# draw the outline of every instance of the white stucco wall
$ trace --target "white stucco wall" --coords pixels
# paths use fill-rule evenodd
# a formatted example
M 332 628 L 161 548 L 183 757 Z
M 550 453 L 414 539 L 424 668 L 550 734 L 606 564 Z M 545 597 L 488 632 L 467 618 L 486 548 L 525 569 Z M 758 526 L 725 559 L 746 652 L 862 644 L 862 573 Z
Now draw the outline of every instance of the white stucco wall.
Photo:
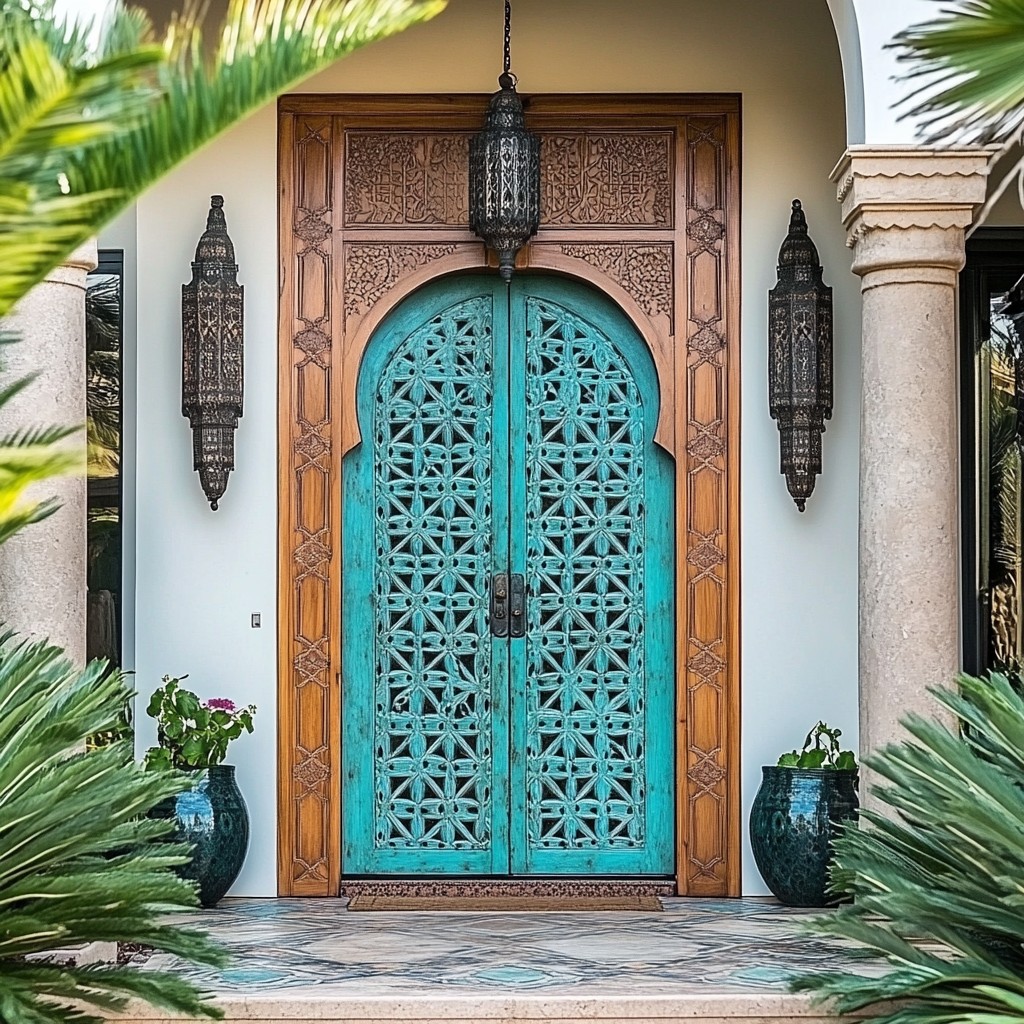
M 742 543 L 743 819 L 760 779 L 760 767 L 799 742 L 818 717 L 840 726 L 856 741 L 856 589 L 859 299 L 828 174 L 846 144 L 842 79 L 835 32 L 824 0 L 774 0 L 771 19 L 753 16 L 747 0 L 516 0 L 513 61 L 524 92 L 739 92 L 743 94 Z M 254 820 L 251 851 L 234 893 L 268 895 L 275 893 L 275 695 L 277 323 L 276 116 L 271 106 L 206 150 L 150 192 L 138 205 L 138 299 L 135 664 L 139 691 L 148 695 L 164 673 L 188 673 L 195 690 L 259 705 L 255 736 L 240 739 L 231 752 Z M 797 512 L 779 475 L 777 429 L 768 414 L 765 359 L 766 291 L 775 283 L 775 262 L 794 196 L 802 199 L 836 300 L 836 409 L 825 437 L 825 471 L 804 515 Z M 222 193 L 246 291 L 246 405 L 236 442 L 236 468 L 219 512 L 211 513 L 191 466 L 190 433 L 180 411 L 180 293 L 212 193 Z M 317 79 L 309 91 L 384 92 L 490 92 L 500 66 L 500 7 L 480 0 L 451 0 L 449 11 L 434 22 L 355 55 Z M 747 853 L 744 866 L 744 891 L 765 891 Z M 150 743 L 150 722 L 140 721 L 140 746 Z M 250 614 L 259 611 L 264 628 L 250 629 Z

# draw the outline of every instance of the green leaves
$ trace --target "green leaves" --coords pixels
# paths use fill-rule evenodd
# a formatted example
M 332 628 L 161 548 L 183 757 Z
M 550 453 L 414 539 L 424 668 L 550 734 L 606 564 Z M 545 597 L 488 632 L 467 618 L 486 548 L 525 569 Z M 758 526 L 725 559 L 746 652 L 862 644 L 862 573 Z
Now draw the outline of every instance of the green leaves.
M 29 488 L 34 484 L 52 477 L 73 472 L 81 468 L 74 451 L 59 445 L 63 439 L 74 433 L 74 429 L 31 427 L 0 437 L 0 545 L 21 529 L 48 517 L 60 506 L 54 501 L 29 497 Z M 32 383 L 33 377 L 28 375 L 0 387 L 0 409 Z M 0 340 L 8 343 L 12 340 L 9 336 Z
M 847 972 L 804 976 L 795 987 L 834 999 L 840 1013 L 872 1008 L 881 1024 L 944 1024 L 953 1020 L 975 1024 L 1020 1024 L 1024 1019 L 1024 782 L 1024 703 L 1005 676 L 994 674 L 988 680 L 962 676 L 957 690 L 935 690 L 936 699 L 959 721 L 957 732 L 914 715 L 905 721 L 909 740 L 887 747 L 864 761 L 882 780 L 874 791 L 888 807 L 887 813 L 862 812 L 862 828 L 846 830 L 835 845 L 836 857 L 831 879 L 834 890 L 850 892 L 855 902 L 816 922 L 815 931 L 855 940 L 862 948 L 857 952 L 889 963 L 889 972 L 873 978 Z M 899 1007 L 880 1005 L 895 1000 Z
M 815 727 L 807 734 L 801 752 L 794 751 L 782 754 L 776 764 L 781 767 L 808 769 L 857 770 L 857 765 L 855 753 L 850 750 L 840 750 L 839 738 L 843 735 L 841 729 L 833 729 L 820 720 Z
M 168 841 L 169 822 L 145 817 L 151 806 L 183 789 L 178 773 L 142 770 L 133 761 L 130 741 L 124 740 L 85 753 L 86 736 L 115 729 L 130 694 L 121 676 L 97 661 L 77 672 L 59 650 L 42 643 L 21 641 L 10 635 L 0 638 L 0 831 L 0 1018 L 7 1024 L 55 1024 L 69 1019 L 68 1001 L 76 1001 L 81 1024 L 100 1021 L 93 1011 L 121 1009 L 127 996 L 137 995 L 175 1013 L 217 1015 L 192 987 L 174 976 L 104 967 L 76 968 L 19 958 L 89 941 L 135 941 L 216 966 L 223 956 L 201 934 L 165 924 L 161 914 L 195 906 L 194 887 L 178 878 L 172 868 L 187 861 L 188 849 Z
M 190 15 L 173 19 L 163 44 L 158 46 L 147 18 L 139 11 L 114 2 L 106 18 L 98 58 L 90 56 L 77 35 L 68 40 L 57 26 L 14 3 L 0 4 L 0 268 L 0 318 L 35 283 L 165 173 L 246 115 L 353 50 L 437 14 L 446 0 L 232 0 L 212 58 L 207 62 L 198 24 Z
M 81 227 L 101 217 L 103 209 L 122 195 L 115 184 L 106 183 L 88 192 L 73 193 L 66 176 L 72 157 L 120 136 L 128 125 L 134 125 L 158 95 L 153 84 L 146 84 L 146 70 L 154 71 L 162 56 L 159 47 L 133 39 L 131 47 L 91 62 L 61 39 L 45 21 L 16 5 L 6 5 L 0 14 L 0 52 L 3 56 L 3 71 L 0 75 L 0 268 L 0 318 L 8 313 L 17 299 L 91 234 L 82 234 Z
M 252 733 L 255 705 L 237 709 L 232 702 L 218 697 L 203 704 L 194 692 L 180 688 L 181 679 L 165 676 L 163 680 L 164 685 L 152 694 L 146 713 L 157 720 L 158 746 L 148 749 L 146 756 L 146 765 L 160 767 L 171 765 L 180 769 L 215 766 L 226 758 L 228 744 L 245 732 Z
M 912 65 L 907 77 L 920 83 L 911 96 L 911 105 L 904 115 L 920 120 L 922 133 L 931 142 L 948 136 L 967 143 L 1001 143 L 1018 135 L 1024 122 L 1024 2 L 1020 0 L 959 0 L 941 10 L 939 18 L 914 26 L 897 36 L 895 42 L 901 49 L 900 59 Z

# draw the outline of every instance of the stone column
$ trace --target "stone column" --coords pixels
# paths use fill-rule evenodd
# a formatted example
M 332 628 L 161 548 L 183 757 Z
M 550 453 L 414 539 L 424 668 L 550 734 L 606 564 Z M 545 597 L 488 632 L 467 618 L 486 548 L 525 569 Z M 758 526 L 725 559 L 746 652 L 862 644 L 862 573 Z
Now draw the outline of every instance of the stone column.
M 79 248 L 21 301 L 4 326 L 20 335 L 20 341 L 1 352 L 3 382 L 35 372 L 37 379 L 0 411 L 0 432 L 5 433 L 32 425 L 82 425 L 82 431 L 67 441 L 81 452 L 81 474 L 41 482 L 32 492 L 39 497 L 55 496 L 63 506 L 46 520 L 27 528 L 0 547 L 0 622 L 23 633 L 47 638 L 64 649 L 77 665 L 85 662 L 86 570 L 85 297 L 87 273 L 96 266 L 96 245 L 93 241 Z
M 852 270 L 862 278 L 862 383 L 860 461 L 859 588 L 860 751 L 864 754 L 901 737 L 899 722 L 910 711 L 934 717 L 938 711 L 926 688 L 949 683 L 960 669 L 957 338 L 956 285 L 965 257 L 965 230 L 985 197 L 989 152 L 982 148 L 944 148 L 851 146 L 833 174 L 854 260 Z

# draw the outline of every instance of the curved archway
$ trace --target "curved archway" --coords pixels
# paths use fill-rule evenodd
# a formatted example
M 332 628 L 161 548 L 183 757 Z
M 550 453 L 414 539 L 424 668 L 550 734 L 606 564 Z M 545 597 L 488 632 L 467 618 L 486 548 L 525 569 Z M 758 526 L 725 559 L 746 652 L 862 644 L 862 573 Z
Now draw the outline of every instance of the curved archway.
M 617 306 L 641 336 L 654 361 L 661 395 L 655 441 L 668 452 L 675 453 L 674 418 L 676 410 L 671 335 L 664 324 L 656 324 L 623 285 L 601 269 L 587 262 L 556 251 L 543 250 L 531 254 L 528 271 L 548 271 L 592 286 Z M 361 320 L 346 349 L 342 379 L 342 410 L 355 409 L 358 374 L 368 345 L 382 323 L 413 294 L 432 283 L 460 273 L 480 271 L 479 250 L 467 248 L 436 260 L 403 277 Z M 346 414 L 344 418 L 340 456 L 344 455 L 362 439 L 358 418 Z
M 846 110 L 848 144 L 863 143 L 865 139 L 864 79 L 860 32 L 854 0 L 826 0 L 835 26 L 843 70 Z

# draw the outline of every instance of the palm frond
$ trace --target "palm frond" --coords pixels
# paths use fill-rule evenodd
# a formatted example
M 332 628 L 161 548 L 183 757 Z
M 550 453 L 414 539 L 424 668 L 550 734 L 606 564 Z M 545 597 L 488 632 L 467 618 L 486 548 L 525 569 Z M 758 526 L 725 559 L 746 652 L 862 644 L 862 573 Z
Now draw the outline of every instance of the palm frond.
M 89 194 L 72 195 L 66 172 L 70 155 L 120 135 L 129 125 L 134 125 L 159 95 L 144 73 L 154 70 L 162 55 L 159 47 L 136 40 L 135 45 L 97 60 L 69 64 L 66 58 L 80 47 L 59 43 L 50 23 L 33 15 L 32 10 L 9 6 L 0 18 L 0 217 L 0 317 L 8 313 L 16 300 L 67 254 L 85 239 L 74 226 L 96 216 L 117 194 L 110 185 L 98 187 Z M 40 274 L 40 262 L 50 264 Z
M 82 471 L 81 457 L 75 450 L 60 443 L 77 431 L 72 427 L 28 426 L 0 436 L 0 545 L 24 527 L 45 519 L 60 507 L 56 501 L 29 497 L 31 485 L 59 476 Z M 32 384 L 35 375 L 26 375 L 0 385 L 0 409 Z
M 77 672 L 57 648 L 8 635 L 0 639 L 0 837 L 0 1018 L 9 1024 L 52 1024 L 69 1018 L 93 1024 L 96 1012 L 122 1009 L 126 998 L 134 995 L 177 1013 L 217 1015 L 193 987 L 178 978 L 105 966 L 68 967 L 24 957 L 90 941 L 137 941 L 210 965 L 222 964 L 223 955 L 200 933 L 166 924 L 163 914 L 195 906 L 195 889 L 172 871 L 187 860 L 188 848 L 166 841 L 170 822 L 144 817 L 152 806 L 182 790 L 182 779 L 169 772 L 143 771 L 133 760 L 127 739 L 85 753 L 86 736 L 116 728 L 130 693 L 121 675 L 97 661 Z
M 198 24 L 189 17 L 173 19 L 158 64 L 153 61 L 154 47 L 144 20 L 125 27 L 133 15 L 116 4 L 107 31 L 119 44 L 105 44 L 99 62 L 68 67 L 54 48 L 52 32 L 33 35 L 32 18 L 0 18 L 0 52 L 8 51 L 9 99 L 10 139 L 24 143 L 5 154 L 3 100 L 0 94 L 0 238 L 0 317 L 46 273 L 170 169 L 254 110 L 360 46 L 402 30 L 439 12 L 447 0 L 231 0 L 217 49 L 207 63 Z M 30 83 L 42 74 L 48 83 L 46 103 L 29 103 Z M 25 156 L 46 153 L 38 165 L 26 165 Z M 72 133 L 70 110 L 77 110 L 81 122 Z M 118 116 L 122 100 L 126 114 Z
M 957 0 L 950 6 L 946 6 L 934 20 L 908 28 L 893 41 L 900 50 L 899 60 L 912 65 L 906 77 L 917 84 L 903 116 L 917 120 L 921 133 L 929 142 L 949 137 L 965 143 L 1004 143 L 1019 137 L 1024 121 L 1024 2 L 1020 0 Z
M 939 703 L 957 719 L 958 731 L 914 715 L 903 721 L 910 737 L 864 759 L 883 781 L 873 789 L 888 810 L 862 814 L 862 827 L 846 830 L 836 843 L 832 885 L 852 895 L 855 901 L 813 924 L 816 933 L 843 937 L 859 944 L 849 970 L 801 976 L 793 987 L 829 999 L 840 1013 L 868 1010 L 879 1024 L 1018 1024 L 1024 1021 L 1024 775 L 1024 701 L 1004 675 L 992 674 L 988 679 L 961 676 L 958 688 L 933 691 Z M 885 974 L 863 974 L 856 968 L 864 956 L 889 964 Z

